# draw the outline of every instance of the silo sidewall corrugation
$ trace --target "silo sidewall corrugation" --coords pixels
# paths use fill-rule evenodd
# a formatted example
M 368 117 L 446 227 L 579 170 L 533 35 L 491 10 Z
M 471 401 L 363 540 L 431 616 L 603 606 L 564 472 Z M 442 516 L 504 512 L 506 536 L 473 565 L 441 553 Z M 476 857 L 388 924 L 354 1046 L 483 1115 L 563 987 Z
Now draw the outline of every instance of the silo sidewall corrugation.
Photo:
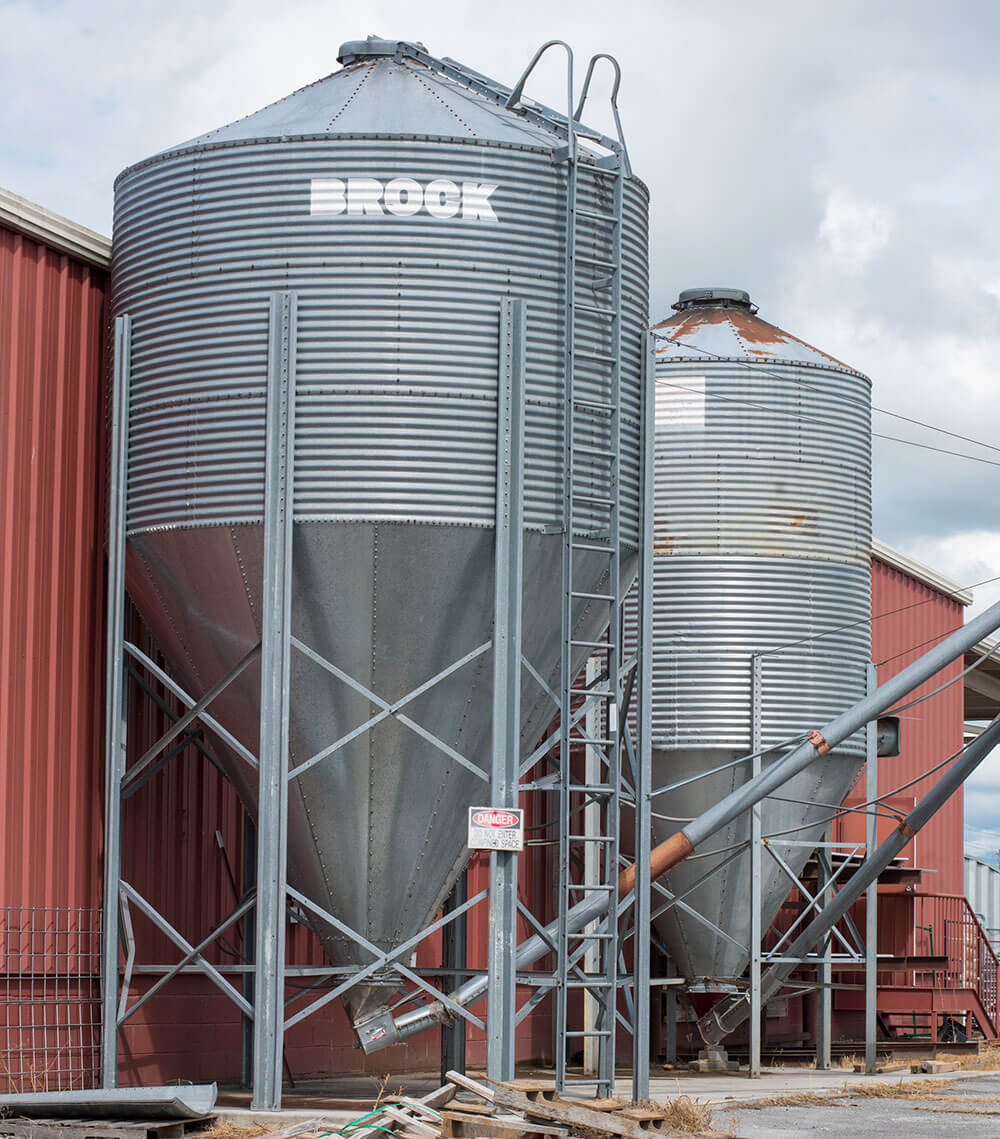
M 528 302 L 525 523 L 534 529 L 560 522 L 562 509 L 561 449 L 565 216 L 565 170 L 545 150 L 461 140 L 397 140 L 327 137 L 208 147 L 167 155 L 126 172 L 117 187 L 113 299 L 114 311 L 134 318 L 129 531 L 261 521 L 262 513 L 268 297 L 279 289 L 298 293 L 296 373 L 295 515 L 297 521 L 385 521 L 492 526 L 495 508 L 496 401 L 499 303 L 508 295 Z M 646 193 L 640 182 L 628 181 L 625 196 L 623 303 L 622 528 L 625 541 L 638 542 L 639 369 L 646 318 Z M 310 212 L 312 179 L 409 179 L 423 187 L 441 178 L 457 187 L 495 185 L 488 201 L 497 218 L 450 216 Z M 582 395 L 607 398 L 606 367 L 580 359 L 576 380 Z M 607 180 L 595 177 L 581 166 L 581 205 L 607 212 Z M 606 351 L 607 324 L 578 320 L 578 348 Z M 580 237 L 606 256 L 608 227 L 593 221 Z M 580 441 L 600 443 L 607 428 L 600 418 L 580 428 Z M 588 475 L 599 490 L 606 476 L 596 469 Z M 607 297 L 586 288 L 586 299 Z

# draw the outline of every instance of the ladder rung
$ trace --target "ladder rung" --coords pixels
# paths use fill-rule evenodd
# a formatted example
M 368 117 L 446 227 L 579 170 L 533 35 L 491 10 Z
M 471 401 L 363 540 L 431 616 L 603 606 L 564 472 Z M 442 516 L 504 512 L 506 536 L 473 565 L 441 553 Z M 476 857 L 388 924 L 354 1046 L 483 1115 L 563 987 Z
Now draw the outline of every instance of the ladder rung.
M 614 458 L 617 453 L 609 449 L 593 447 L 582 445 L 578 445 L 574 447 L 574 454 L 585 454 L 608 458 Z
M 571 547 L 575 550 L 585 550 L 594 552 L 598 552 L 610 554 L 614 554 L 615 550 L 613 546 L 606 546 L 590 543 L 574 542 Z M 582 644 L 586 642 L 578 642 Z
M 617 319 L 618 313 L 616 309 L 605 306 L 592 305 L 581 302 L 575 302 L 574 306 L 576 309 L 613 317 Z
M 615 410 L 615 405 L 609 402 L 573 396 L 573 403 L 576 405 L 611 412 Z
M 590 988 L 598 989 L 602 988 L 606 989 L 614 987 L 614 983 L 604 980 L 595 980 L 591 981 L 567 980 L 567 988 L 581 989 Z
M 575 735 L 571 737 L 571 743 L 579 743 L 588 744 L 594 746 L 611 746 L 615 741 L 608 739 L 599 738 L 582 735 Z
M 593 267 L 604 269 L 612 273 L 617 273 L 618 268 L 615 263 L 602 259 L 594 258 L 583 255 L 577 255 L 575 259 L 577 263 L 589 265 Z
M 568 886 L 568 890 L 576 891 L 609 892 L 617 890 L 617 885 L 589 885 L 589 886 L 573 883 Z
M 571 841 L 582 842 L 589 842 L 605 844 L 611 843 L 615 840 L 610 836 L 584 835 L 578 835 L 570 834 L 566 837 Z
M 618 224 L 619 218 L 614 214 L 577 207 L 575 211 L 577 215 L 595 220 L 605 221 L 614 224 Z
M 611 645 L 606 641 L 597 641 L 571 640 L 570 645 L 577 647 L 588 647 L 606 650 L 610 649 Z
M 613 356 L 605 354 L 577 350 L 574 354 L 576 358 L 581 358 L 603 363 L 615 363 L 617 359 Z
M 611 602 L 617 601 L 614 596 L 580 591 L 571 591 L 571 597 L 583 598 Z
M 609 1084 L 608 1079 L 595 1078 L 569 1079 L 564 1080 L 564 1087 L 568 1087 L 585 1086 L 589 1087 L 598 1086 L 604 1086 Z
M 573 491 L 573 500 L 588 502 L 600 505 L 611 506 L 615 505 L 615 500 L 606 496 L 595 495 L 579 491 Z
M 571 694 L 578 694 L 590 696 L 594 696 L 606 699 L 613 699 L 616 695 L 614 692 L 589 688 L 570 688 Z
M 585 1038 L 605 1038 L 611 1035 L 610 1030 L 572 1030 L 565 1033 L 566 1037 Z
M 614 789 L 611 785 L 603 784 L 589 785 L 585 784 L 569 784 L 569 791 L 574 792 L 593 794 L 614 794 Z

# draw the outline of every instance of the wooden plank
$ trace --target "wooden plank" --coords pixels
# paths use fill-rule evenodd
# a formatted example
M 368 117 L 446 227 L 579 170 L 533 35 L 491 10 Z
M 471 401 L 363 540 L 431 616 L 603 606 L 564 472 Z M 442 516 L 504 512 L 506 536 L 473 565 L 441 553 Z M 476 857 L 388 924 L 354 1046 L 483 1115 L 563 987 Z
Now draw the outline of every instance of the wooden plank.
M 451 1083 L 462 1089 L 470 1092 L 488 1102 L 494 1102 L 494 1093 L 493 1088 L 473 1080 L 461 1073 L 454 1071 L 448 1071 L 445 1078 Z
M 465 1114 L 473 1114 L 483 1116 L 491 1116 L 495 1114 L 497 1109 L 494 1104 L 479 1102 L 471 1102 L 455 1100 L 451 1110 Z
M 449 1111 L 442 1114 L 441 1129 L 442 1139 L 523 1139 L 566 1139 L 568 1133 L 567 1129 L 532 1123 L 519 1118 L 494 1118 L 485 1119 L 481 1116 Z
M 427 1137 L 427 1139 L 437 1139 L 439 1132 L 437 1125 L 432 1126 L 418 1119 L 412 1109 L 404 1111 L 392 1106 L 387 1106 L 382 1113 L 383 1117 L 401 1124 L 408 1130 Z
M 575 1101 L 544 1099 L 539 1093 L 525 1094 L 512 1089 L 505 1084 L 498 1084 L 494 1092 L 494 1100 L 498 1105 L 523 1114 L 572 1127 L 585 1127 L 602 1134 L 620 1136 L 624 1139 L 644 1139 L 644 1132 L 638 1123 L 621 1117 L 618 1113 L 596 1112 Z
M 535 1093 L 541 1093 L 550 1098 L 557 1094 L 557 1089 L 555 1081 L 543 1080 L 519 1079 L 505 1082 L 505 1086 L 526 1094 Z
M 292 1139 L 296 1136 L 302 1135 L 312 1131 L 325 1130 L 329 1124 L 321 1117 L 314 1117 L 267 1134 L 267 1139 Z

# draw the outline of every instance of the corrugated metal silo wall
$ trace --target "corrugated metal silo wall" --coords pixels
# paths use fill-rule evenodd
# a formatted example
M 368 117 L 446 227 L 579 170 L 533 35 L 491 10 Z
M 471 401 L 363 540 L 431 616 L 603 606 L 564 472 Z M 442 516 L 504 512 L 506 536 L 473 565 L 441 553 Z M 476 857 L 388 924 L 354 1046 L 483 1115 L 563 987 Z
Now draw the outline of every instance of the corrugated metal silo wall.
M 102 361 L 107 273 L 0 226 L 0 907 L 93 907 L 99 900 L 99 842 L 103 701 L 103 532 Z

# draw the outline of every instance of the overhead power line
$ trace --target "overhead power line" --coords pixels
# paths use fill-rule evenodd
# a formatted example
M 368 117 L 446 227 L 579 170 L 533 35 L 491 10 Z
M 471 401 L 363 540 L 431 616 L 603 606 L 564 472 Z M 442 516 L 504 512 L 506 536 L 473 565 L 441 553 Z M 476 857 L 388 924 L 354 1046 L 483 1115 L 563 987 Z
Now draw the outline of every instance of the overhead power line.
M 858 407 L 891 417 L 931 431 L 1000 453 L 1000 446 L 960 433 L 951 431 L 926 422 L 855 398 L 840 392 L 827 391 L 801 378 L 773 371 L 755 362 L 725 357 L 699 346 L 653 332 L 654 337 L 667 343 L 679 345 L 716 360 L 735 364 L 752 372 L 769 375 L 785 382 L 792 382 L 804 388 Z M 1000 463 L 964 453 L 934 447 L 930 445 L 873 431 L 873 436 L 929 450 L 935 450 L 948 454 L 998 466 Z

